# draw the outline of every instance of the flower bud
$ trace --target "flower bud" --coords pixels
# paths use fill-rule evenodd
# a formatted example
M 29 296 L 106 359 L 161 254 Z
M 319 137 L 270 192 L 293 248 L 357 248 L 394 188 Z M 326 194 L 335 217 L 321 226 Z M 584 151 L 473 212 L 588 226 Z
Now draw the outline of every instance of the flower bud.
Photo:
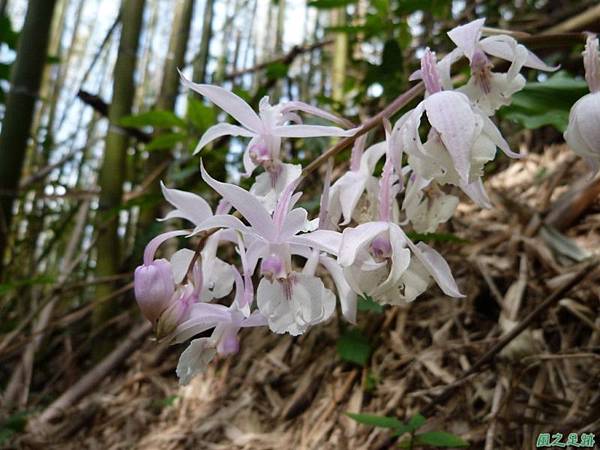
M 156 325 L 155 332 L 157 339 L 159 340 L 169 335 L 183 322 L 189 318 L 191 307 L 195 300 L 193 287 L 190 285 L 186 285 L 175 293 L 172 298 L 172 302 L 164 312 L 160 316 Z
M 136 268 L 134 275 L 134 291 L 136 300 L 142 313 L 150 322 L 154 323 L 168 306 L 175 290 L 175 285 L 172 271 L 170 263 L 164 259 L 153 260 L 149 265 L 142 265 Z
M 598 170 L 600 159 L 600 92 L 587 94 L 576 102 L 570 111 L 568 127 L 564 134 L 564 138 L 573 151 L 585 159 L 589 164 L 594 172 Z

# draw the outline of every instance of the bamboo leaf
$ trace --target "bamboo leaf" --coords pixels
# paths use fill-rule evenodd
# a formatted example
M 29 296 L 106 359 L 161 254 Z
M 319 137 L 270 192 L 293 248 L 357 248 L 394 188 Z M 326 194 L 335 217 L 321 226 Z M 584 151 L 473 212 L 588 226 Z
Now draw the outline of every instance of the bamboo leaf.
M 401 421 L 393 417 L 382 416 L 370 414 L 363 414 L 351 413 L 347 412 L 345 415 L 358 422 L 365 425 L 387 428 L 397 429 L 403 427 L 404 425 Z

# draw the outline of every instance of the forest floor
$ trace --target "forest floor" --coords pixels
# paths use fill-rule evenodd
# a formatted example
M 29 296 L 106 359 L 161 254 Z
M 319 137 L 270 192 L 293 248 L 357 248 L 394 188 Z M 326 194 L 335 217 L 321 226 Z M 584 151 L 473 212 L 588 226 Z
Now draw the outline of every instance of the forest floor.
M 432 243 L 448 260 L 466 299 L 445 299 L 437 288 L 410 305 L 359 313 L 359 325 L 375 350 L 365 368 L 340 360 L 335 346 L 344 324 L 336 318 L 296 339 L 259 330 L 243 331 L 240 354 L 214 363 L 186 387 L 179 387 L 174 371 L 181 348 L 160 346 L 149 338 L 121 366 L 51 425 L 21 435 L 15 445 L 20 448 L 103 449 L 375 449 L 392 447 L 389 430 L 361 425 L 346 417 L 345 412 L 363 412 L 407 418 L 425 409 L 435 396 L 456 381 L 497 341 L 582 267 L 585 254 L 600 252 L 600 202 L 564 196 L 572 189 L 588 182 L 586 165 L 563 146 L 551 146 L 542 154 L 532 154 L 487 179 L 486 186 L 496 208 L 484 211 L 463 200 L 456 216 L 444 231 L 465 240 Z M 457 388 L 429 414 L 424 430 L 441 430 L 459 435 L 477 449 L 532 449 L 540 432 L 600 432 L 600 275 L 597 270 L 548 309 L 541 313 L 521 335 Z M 582 202 L 589 206 L 581 217 L 575 210 Z M 539 225 L 553 222 L 564 234 Z

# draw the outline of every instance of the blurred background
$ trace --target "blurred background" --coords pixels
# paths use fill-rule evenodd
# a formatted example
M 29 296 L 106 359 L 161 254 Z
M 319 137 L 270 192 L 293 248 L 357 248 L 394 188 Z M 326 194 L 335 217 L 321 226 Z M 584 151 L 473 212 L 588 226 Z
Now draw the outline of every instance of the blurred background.
M 342 414 L 349 409 L 401 415 L 419 409 L 438 383 L 452 383 L 489 341 L 506 330 L 506 323 L 519 315 L 502 303 L 517 300 L 517 311 L 533 307 L 551 288 L 541 281 L 567 275 L 597 242 L 598 183 L 577 187 L 587 201 L 565 224 L 563 195 L 582 178 L 586 168 L 564 147 L 562 138 L 571 105 L 587 92 L 580 55 L 585 41 L 578 32 L 600 30 L 600 8 L 595 0 L 479 1 L 437 0 L 0 0 L 0 447 L 115 448 L 375 448 L 384 434 L 351 424 Z M 429 238 L 449 260 L 462 286 L 470 285 L 468 299 L 453 310 L 434 293 L 421 304 L 392 310 L 366 307 L 358 327 L 349 330 L 340 320 L 300 338 L 270 336 L 257 329 L 249 333 L 238 358 L 220 362 L 187 390 L 178 389 L 173 369 L 180 349 L 153 343 L 133 300 L 132 274 L 148 241 L 168 226 L 155 220 L 166 212 L 158 181 L 214 199 L 199 177 L 199 156 L 191 157 L 201 133 L 226 116 L 202 98 L 182 90 L 177 69 L 196 82 L 217 84 L 231 89 L 255 107 L 265 94 L 273 100 L 301 100 L 335 112 L 358 123 L 377 113 L 409 87 L 408 77 L 418 66 L 418 58 L 427 45 L 443 56 L 451 47 L 445 31 L 482 16 L 489 27 L 511 30 L 548 63 L 561 65 L 561 71 L 551 75 L 523 72 L 531 83 L 499 112 L 501 128 L 514 148 L 529 151 L 530 158 L 510 166 L 501 156 L 488 167 L 498 212 L 481 212 L 465 201 L 456 220 L 442 233 Z M 594 403 L 577 397 L 580 386 L 598 379 L 570 360 L 563 366 L 495 370 L 454 399 L 445 413 L 460 415 L 438 422 L 468 437 L 477 449 L 487 445 L 490 426 L 495 425 L 491 448 L 527 448 L 539 424 L 571 423 L 573 430 L 594 421 L 576 421 L 594 410 Z M 598 346 L 598 285 L 576 291 L 580 297 L 542 321 L 523 344 L 527 354 Z M 242 140 L 223 138 L 201 153 L 211 175 L 249 186 L 250 180 L 240 179 Z M 306 164 L 333 144 L 325 138 L 285 143 L 290 160 Z M 322 174 L 304 184 L 304 206 L 313 214 L 318 206 Z M 554 235 L 525 234 L 531 219 L 551 215 Z M 344 170 L 348 151 L 338 156 L 334 176 Z M 512 401 L 529 407 L 525 412 L 505 410 Z M 458 350 L 449 362 L 442 343 Z M 522 231 L 526 239 L 510 241 Z M 496 60 L 498 71 L 507 65 Z M 499 388 L 502 401 L 494 403 Z

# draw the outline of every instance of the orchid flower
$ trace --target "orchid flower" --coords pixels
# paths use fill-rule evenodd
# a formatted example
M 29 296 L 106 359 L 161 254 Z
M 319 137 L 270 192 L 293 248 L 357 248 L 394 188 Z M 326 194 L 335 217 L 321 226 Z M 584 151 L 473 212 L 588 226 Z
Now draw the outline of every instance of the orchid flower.
M 513 94 L 523 88 L 526 80 L 519 73 L 523 66 L 545 71 L 554 71 L 559 68 L 549 66 L 512 37 L 504 34 L 490 36 L 483 39 L 481 37 L 485 19 L 478 19 L 464 25 L 456 27 L 447 33 L 457 47 L 447 58 L 451 60 L 464 56 L 469 59 L 471 70 L 471 79 L 459 91 L 465 93 L 486 115 L 491 116 L 500 107 L 509 104 Z M 498 73 L 492 72 L 493 65 L 487 56 L 487 54 L 512 62 L 506 73 Z
M 440 190 L 436 182 L 432 180 L 428 180 L 413 172 L 409 178 L 402 206 L 402 208 L 406 213 L 407 220 L 411 223 L 415 231 L 422 233 L 431 233 L 435 232 L 439 225 L 446 222 L 452 217 L 459 202 L 459 198 L 453 195 L 446 194 Z
M 236 268 L 231 267 L 236 286 L 236 297 L 229 308 L 223 305 L 201 303 L 193 306 L 188 319 L 179 325 L 171 336 L 174 343 L 179 343 L 207 330 L 214 329 L 210 337 L 205 337 L 192 340 L 189 346 L 181 355 L 177 367 L 176 372 L 182 385 L 188 384 L 194 376 L 204 371 L 216 354 L 224 356 L 239 352 L 239 343 L 238 332 L 242 328 L 265 326 L 267 322 L 264 316 L 257 311 L 250 313 L 246 305 L 242 305 L 242 299 L 247 291 L 245 284 Z
M 216 227 L 239 231 L 249 243 L 247 256 L 249 272 L 252 273 L 259 261 L 262 278 L 257 289 L 257 304 L 259 309 L 267 318 L 271 330 L 275 332 L 297 334 L 302 333 L 309 326 L 327 319 L 333 311 L 335 296 L 326 289 L 318 277 L 310 273 L 298 273 L 293 269 L 291 261 L 292 254 L 302 254 L 301 248 L 314 249 L 337 255 L 341 235 L 335 231 L 321 230 L 300 234 L 309 228 L 306 209 L 294 207 L 301 194 L 294 194 L 295 182 L 291 183 L 285 190 L 272 214 L 251 194 L 238 186 L 220 182 L 210 177 L 201 164 L 202 178 L 246 219 L 248 226 L 233 216 L 223 215 L 210 218 L 195 228 L 194 233 Z
M 349 284 L 357 294 L 370 296 L 376 301 L 383 304 L 397 304 L 401 301 L 410 302 L 426 290 L 432 278 L 448 296 L 462 297 L 448 265 L 441 255 L 422 242 L 415 245 L 395 222 L 391 221 L 394 199 L 398 189 L 391 156 L 389 151 L 384 167 L 380 185 L 380 220 L 359 225 L 354 228 L 347 228 L 343 231 L 338 260 L 339 264 L 344 268 L 344 273 Z
M 357 129 L 346 130 L 338 127 L 329 126 L 297 124 L 299 117 L 295 111 L 302 111 L 347 126 L 348 122 L 316 107 L 300 102 L 291 102 L 270 106 L 268 97 L 263 97 L 259 104 L 259 111 L 257 115 L 246 102 L 232 92 L 217 86 L 193 83 L 181 75 L 183 85 L 206 97 L 238 121 L 241 126 L 224 123 L 220 123 L 209 128 L 201 138 L 196 148 L 195 153 L 199 152 L 207 144 L 218 138 L 226 135 L 247 137 L 252 138 L 244 153 L 244 165 L 247 175 L 251 174 L 258 165 L 272 171 L 280 164 L 280 156 L 281 138 L 297 138 L 334 136 L 341 137 L 353 136 Z
M 589 34 L 587 38 L 585 49 L 583 53 L 583 58 L 585 69 L 585 76 L 590 92 L 581 98 L 572 106 L 569 116 L 568 127 L 564 134 L 565 140 L 572 150 L 586 160 L 594 175 L 600 167 L 600 63 L 599 42 L 595 35 Z
M 208 237 L 200 255 L 202 260 L 211 262 L 202 266 L 204 283 L 203 284 L 202 301 L 209 301 L 215 298 L 223 298 L 231 292 L 234 281 L 229 265 L 216 256 L 218 246 L 222 240 L 235 240 L 235 237 L 228 239 L 226 234 L 219 232 Z M 168 188 L 161 183 L 161 188 L 165 199 L 176 208 L 169 212 L 163 220 L 167 220 L 175 218 L 182 218 L 188 220 L 196 226 L 213 216 L 210 205 L 201 197 L 195 194 L 175 189 Z M 187 249 L 179 249 L 172 257 L 172 261 L 176 260 L 179 267 L 188 267 L 194 256 L 194 251 Z M 227 214 L 232 207 L 223 200 L 217 207 L 215 211 L 217 215 Z M 186 274 L 179 272 L 175 278 L 175 282 L 180 283 Z
M 443 90 L 441 78 L 434 54 L 427 49 L 421 61 L 421 72 L 428 96 L 413 110 L 409 112 L 396 123 L 395 127 L 401 134 L 404 149 L 409 156 L 409 164 L 417 174 L 426 179 L 435 179 L 440 183 L 450 183 L 458 186 L 481 206 L 488 207 L 489 201 L 482 187 L 480 178 L 482 174 L 484 164 L 494 158 L 497 146 L 509 157 L 517 158 L 521 156 L 511 151 L 509 146 L 494 123 L 476 107 L 472 105 L 468 97 L 460 92 Z M 423 112 L 431 125 L 428 142 L 423 145 L 419 133 L 419 129 Z
M 355 212 L 362 196 L 366 193 L 366 202 L 374 205 L 377 194 L 377 178 L 372 175 L 377 163 L 386 152 L 386 142 L 377 143 L 363 152 L 367 135 L 358 138 L 355 142 L 352 151 L 350 170 L 342 175 L 331 187 L 328 208 L 330 221 L 337 226 L 341 216 L 343 220 L 340 225 L 346 225 L 352 221 L 353 216 L 356 220 Z

